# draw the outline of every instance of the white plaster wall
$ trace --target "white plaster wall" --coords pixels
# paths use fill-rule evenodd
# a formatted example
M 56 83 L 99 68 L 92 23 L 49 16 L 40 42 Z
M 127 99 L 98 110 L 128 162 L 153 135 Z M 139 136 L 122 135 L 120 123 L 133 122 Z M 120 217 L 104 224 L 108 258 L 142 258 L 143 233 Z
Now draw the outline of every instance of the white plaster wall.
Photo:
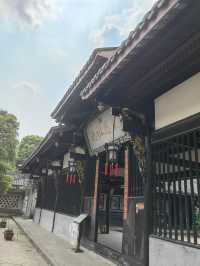
M 200 249 L 188 247 L 184 246 L 185 245 L 176 244 L 166 241 L 150 237 L 149 258 L 149 266 L 199 266 L 200 264 Z
M 43 209 L 42 210 L 41 219 L 40 221 L 40 225 L 47 230 L 51 232 L 52 228 L 53 220 L 54 212 L 52 211 L 47 210 Z
M 32 195 L 32 199 L 31 197 L 29 208 L 30 206 L 29 211 L 29 215 L 33 215 L 34 213 L 35 208 L 37 199 L 37 190 L 33 190 Z
M 30 190 L 26 190 L 26 195 L 23 202 L 23 212 L 26 217 L 30 217 L 34 212 L 35 207 L 36 203 L 36 200 L 37 194 L 36 190 L 32 189 L 28 189 Z
M 39 223 L 39 219 L 41 210 L 40 208 L 35 208 L 34 217 L 33 216 L 33 221 L 38 224 Z
M 159 129 L 166 126 L 200 112 L 200 72 L 189 79 L 175 87 L 166 93 L 155 99 L 155 129 Z
M 23 203 L 23 214 L 26 214 L 26 212 L 28 201 L 28 197 L 29 196 L 25 195 Z
M 18 209 L 22 211 L 23 211 L 23 205 L 24 195 L 20 195 L 18 199 Z
M 56 213 L 54 228 L 54 233 L 64 239 L 68 241 L 70 241 L 71 237 L 70 238 L 69 227 L 71 223 L 72 223 L 75 218 L 75 217 L 70 216 L 62 214 L 60 214 Z

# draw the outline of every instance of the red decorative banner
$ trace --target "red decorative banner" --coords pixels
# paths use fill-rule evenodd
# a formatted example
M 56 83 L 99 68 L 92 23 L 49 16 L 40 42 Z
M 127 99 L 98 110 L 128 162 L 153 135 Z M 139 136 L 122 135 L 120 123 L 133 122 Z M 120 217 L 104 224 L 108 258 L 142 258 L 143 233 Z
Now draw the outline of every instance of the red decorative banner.
M 128 191 L 129 175 L 129 151 L 127 148 L 125 151 L 125 159 L 124 176 L 124 202 L 123 219 L 126 220 L 127 220 L 128 216 L 128 195 L 129 191 Z
M 113 176 L 118 177 L 120 173 L 119 172 L 119 164 L 117 163 L 112 163 L 110 164 L 106 162 L 105 164 L 104 171 L 104 175 L 107 176 L 111 176 L 111 177 Z
M 67 175 L 65 178 L 65 183 L 67 184 L 71 184 L 69 185 L 73 184 L 76 184 L 76 175 Z

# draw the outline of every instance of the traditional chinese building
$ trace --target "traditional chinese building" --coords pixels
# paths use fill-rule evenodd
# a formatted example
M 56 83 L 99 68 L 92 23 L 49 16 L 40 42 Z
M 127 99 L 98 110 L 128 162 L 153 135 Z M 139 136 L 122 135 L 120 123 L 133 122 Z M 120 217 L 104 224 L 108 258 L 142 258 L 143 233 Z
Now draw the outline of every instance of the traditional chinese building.
M 200 81 L 200 19 L 199 15 L 200 7 L 199 1 L 179 0 L 163 0 L 157 2 L 127 39 L 117 48 L 96 50 L 73 84 L 53 112 L 52 117 L 63 126 L 51 130 L 39 148 L 24 165 L 25 171 L 37 171 L 41 177 L 41 191 L 34 219 L 50 229 L 62 237 L 69 238 L 70 222 L 81 213 L 88 213 L 82 238 L 85 245 L 125 265 L 186 265 L 199 265 L 200 257 L 199 247 L 200 241 L 200 93 L 199 85 Z M 51 168 L 53 174 L 47 174 Z

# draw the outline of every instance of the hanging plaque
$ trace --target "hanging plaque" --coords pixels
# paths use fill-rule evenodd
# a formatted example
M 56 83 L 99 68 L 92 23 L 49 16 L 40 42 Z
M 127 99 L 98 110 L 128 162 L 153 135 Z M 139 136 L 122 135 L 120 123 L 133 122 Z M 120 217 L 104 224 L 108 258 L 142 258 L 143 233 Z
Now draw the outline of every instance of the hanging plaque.
M 94 154 L 98 152 L 101 152 L 104 148 L 105 143 L 109 143 L 113 141 L 113 125 L 114 127 L 114 138 L 115 142 L 119 142 L 121 140 L 122 142 L 129 137 L 128 133 L 123 131 L 123 122 L 121 118 L 121 117 L 116 116 L 115 118 L 112 114 L 112 110 L 111 107 L 100 114 L 96 116 L 93 120 L 89 122 L 85 130 L 85 134 L 89 148 L 91 154 Z

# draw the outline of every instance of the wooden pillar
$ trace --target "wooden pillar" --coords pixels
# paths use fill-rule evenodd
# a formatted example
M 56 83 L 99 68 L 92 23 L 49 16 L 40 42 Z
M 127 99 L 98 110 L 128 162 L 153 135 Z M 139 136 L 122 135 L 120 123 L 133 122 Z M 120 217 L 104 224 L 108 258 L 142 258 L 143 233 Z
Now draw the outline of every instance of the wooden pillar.
M 150 129 L 147 129 L 147 135 L 145 139 L 146 160 L 146 170 L 145 177 L 144 196 L 144 203 L 145 207 L 144 216 L 144 264 L 146 266 L 150 265 L 149 264 L 149 236 L 152 232 L 152 161 L 151 142 L 151 134 Z
M 123 216 L 123 220 L 126 221 L 128 217 L 128 204 L 129 188 L 129 147 L 125 150 L 125 154 L 124 163 L 125 163 L 124 170 L 124 205 Z
M 98 225 L 98 218 L 99 200 L 99 193 L 100 175 L 100 160 L 98 157 L 96 160 L 95 183 L 94 194 L 93 203 L 93 204 L 91 216 L 91 236 L 92 240 L 96 242 L 97 241 Z
M 51 229 L 52 233 L 54 231 L 55 221 L 56 214 L 58 202 L 59 194 L 59 180 L 58 180 L 59 178 L 57 174 L 57 172 L 55 169 L 54 178 L 54 183 L 56 192 L 56 196 L 54 204 L 54 213 L 53 217 L 52 230 Z
M 124 156 L 124 199 L 123 218 L 123 235 L 122 248 L 122 252 L 123 254 L 127 254 L 128 253 L 129 243 L 129 239 L 128 239 L 130 235 L 127 221 L 128 221 L 129 203 L 129 151 L 129 146 L 125 149 Z
M 42 209 L 44 208 L 45 194 L 46 179 L 46 177 L 44 174 L 41 178 L 41 205 L 40 209 L 41 207 L 40 212 L 39 221 L 38 223 L 40 224 L 42 213 Z
M 41 197 L 42 195 L 41 200 L 41 207 L 39 220 L 39 224 L 40 224 L 42 213 L 42 209 L 44 208 L 44 204 L 46 195 L 45 196 L 46 192 L 47 181 L 48 175 L 48 162 L 46 162 L 46 167 L 45 165 L 46 170 L 46 174 L 43 175 L 41 179 L 41 187 L 42 185 L 41 193 L 42 193 Z
M 109 234 L 109 230 L 110 218 L 110 187 L 109 190 L 107 194 L 106 203 L 106 233 Z

